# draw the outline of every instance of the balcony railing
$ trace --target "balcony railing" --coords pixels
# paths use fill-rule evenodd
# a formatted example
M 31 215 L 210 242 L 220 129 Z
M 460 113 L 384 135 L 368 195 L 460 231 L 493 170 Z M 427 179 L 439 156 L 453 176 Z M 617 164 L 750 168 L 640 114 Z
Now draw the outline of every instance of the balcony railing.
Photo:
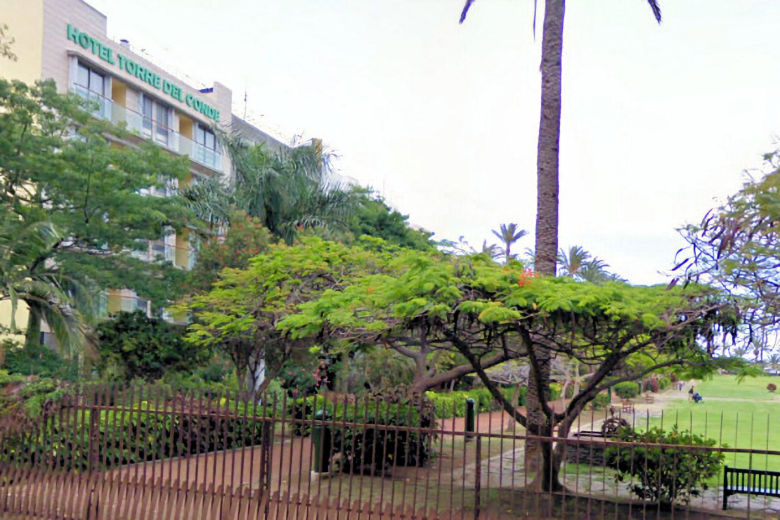
M 76 94 L 97 104 L 97 108 L 92 113 L 97 117 L 111 121 L 115 123 L 126 123 L 128 129 L 133 132 L 162 146 L 175 153 L 188 156 L 194 161 L 216 171 L 222 171 L 222 153 L 218 150 L 211 149 L 184 136 L 153 119 L 145 117 L 140 113 L 115 103 L 110 99 L 79 85 L 74 85 L 73 89 Z

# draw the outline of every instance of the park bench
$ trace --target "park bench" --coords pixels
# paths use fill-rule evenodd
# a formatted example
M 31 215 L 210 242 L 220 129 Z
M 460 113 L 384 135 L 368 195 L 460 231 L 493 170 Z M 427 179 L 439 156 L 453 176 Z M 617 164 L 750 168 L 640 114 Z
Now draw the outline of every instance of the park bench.
M 723 510 L 727 510 L 727 500 L 730 495 L 741 493 L 744 494 L 780 497 L 780 472 L 774 471 L 750 469 L 738 468 L 730 468 L 725 465 L 724 470 L 723 501 Z
M 648 392 L 645 396 L 645 399 L 646 403 L 650 404 L 654 403 L 654 396 L 649 393 Z
M 634 406 L 633 402 L 627 400 L 623 400 L 625 401 L 622 401 L 622 412 L 630 414 L 633 413 L 634 407 Z

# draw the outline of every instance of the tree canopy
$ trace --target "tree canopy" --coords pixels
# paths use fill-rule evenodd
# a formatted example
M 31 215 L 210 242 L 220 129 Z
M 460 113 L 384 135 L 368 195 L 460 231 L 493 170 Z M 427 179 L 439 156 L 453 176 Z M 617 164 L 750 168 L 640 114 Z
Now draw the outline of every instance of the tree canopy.
M 516 261 L 501 267 L 482 255 L 455 258 L 418 252 L 395 254 L 392 261 L 378 272 L 361 274 L 298 306 L 295 312 L 279 321 L 278 326 L 293 338 L 327 338 L 381 344 L 401 352 L 426 350 L 434 357 L 437 351 L 455 352 L 468 362 L 466 373 L 474 370 L 505 410 L 533 434 L 550 437 L 557 426 L 558 435 L 564 437 L 580 412 L 599 392 L 619 382 L 640 378 L 657 370 L 688 366 L 701 370 L 714 368 L 723 335 L 736 332 L 737 316 L 716 290 L 701 286 L 677 288 L 633 286 L 617 281 L 597 285 L 565 278 L 534 278 Z M 536 388 L 544 417 L 531 420 L 506 400 L 484 369 L 497 361 L 522 358 L 528 362 L 531 374 L 544 370 L 540 352 L 549 360 L 559 356 L 589 366 L 591 375 L 560 414 L 550 408 L 549 388 Z M 562 456 L 563 444 L 554 452 L 548 442 L 545 455 L 545 478 L 557 483 L 557 468 Z
M 699 224 L 686 226 L 681 232 L 690 245 L 675 270 L 682 272 L 680 276 L 690 282 L 700 280 L 719 285 L 732 294 L 742 310 L 748 344 L 759 354 L 773 346 L 780 322 L 780 210 L 780 154 L 775 152 L 765 155 L 768 171 L 761 178 L 748 181 L 739 192 L 732 196 L 721 206 L 707 213 Z
M 140 259 L 137 251 L 148 251 L 148 242 L 197 223 L 181 197 L 146 196 L 150 188 L 163 188 L 185 178 L 188 168 L 186 158 L 177 157 L 160 147 L 136 138 L 124 129 L 92 115 L 93 105 L 78 96 L 58 94 L 52 80 L 30 86 L 21 82 L 0 80 L 0 202 L 4 211 L 15 216 L 2 222 L 8 226 L 26 226 L 48 222 L 60 237 L 40 248 L 25 268 L 31 271 L 41 265 L 51 266 L 68 293 L 73 294 L 79 287 L 69 282 L 76 279 L 93 285 L 93 294 L 106 289 L 130 288 L 160 306 L 179 294 L 182 273 L 162 259 Z M 34 337 L 41 314 L 36 301 L 26 300 L 32 312 L 28 335 Z

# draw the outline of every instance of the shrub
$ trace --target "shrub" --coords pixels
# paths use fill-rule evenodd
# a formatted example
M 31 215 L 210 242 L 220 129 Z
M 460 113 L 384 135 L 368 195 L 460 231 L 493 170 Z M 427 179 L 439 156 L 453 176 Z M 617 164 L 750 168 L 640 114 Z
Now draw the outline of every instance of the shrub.
M 610 396 L 606 393 L 598 393 L 595 397 L 590 404 L 593 409 L 602 409 L 607 407 L 610 403 Z
M 648 385 L 645 387 L 647 388 L 654 393 L 658 393 L 658 392 L 660 388 L 660 384 L 657 378 L 653 378 L 648 381 Z
M 502 387 L 501 391 L 505 398 L 511 402 L 513 398 L 515 391 L 518 390 L 518 398 L 515 404 L 517 406 L 525 406 L 526 402 L 527 392 L 527 386 L 520 386 L 519 389 L 515 387 Z
M 75 381 L 78 377 L 78 362 L 74 359 L 64 359 L 59 353 L 44 345 L 37 344 L 27 346 L 8 348 L 6 352 L 5 367 L 10 374 L 35 375 L 42 377 L 49 377 L 69 381 Z
M 617 384 L 613 387 L 615 392 L 620 398 L 625 399 L 630 399 L 636 397 L 640 394 L 640 388 L 638 383 L 630 381 L 626 381 Z
M 424 432 L 389 430 L 374 426 L 405 426 L 429 428 L 435 425 L 432 402 L 402 398 L 376 401 L 362 401 L 355 403 L 334 402 L 320 395 L 294 401 L 292 412 L 297 419 L 312 420 L 324 412 L 326 417 L 334 421 L 331 431 L 334 453 L 341 453 L 341 471 L 349 473 L 363 473 L 369 469 L 379 472 L 390 466 L 425 466 L 432 452 L 432 434 Z M 306 435 L 310 434 L 311 425 L 303 425 L 299 432 Z M 342 427 L 342 422 L 359 424 Z
M 767 386 L 767 390 L 770 392 L 775 392 L 777 388 L 777 386 L 773 383 L 769 383 Z
M 667 388 L 671 385 L 672 381 L 669 377 L 665 376 L 661 376 L 658 380 L 658 386 L 660 390 L 663 390 Z
M 297 397 L 303 395 L 311 395 L 316 391 L 317 385 L 317 381 L 313 374 L 313 369 L 309 370 L 292 361 L 287 360 L 282 367 L 279 376 L 282 386 L 287 392 L 290 397 Z
M 222 410 L 212 408 L 210 412 L 188 413 L 186 400 L 184 411 L 179 405 L 154 407 L 156 403 L 135 400 L 132 404 L 125 402 L 123 406 L 132 408 L 118 411 L 104 410 L 99 412 L 93 444 L 94 458 L 100 469 L 109 469 L 123 465 L 256 445 L 262 442 L 262 422 L 243 419 L 245 406 L 226 401 L 222 403 Z M 90 426 L 93 411 L 70 408 L 67 402 L 61 411 L 49 413 L 46 421 L 36 421 L 34 428 L 23 428 L 5 433 L 3 443 L 0 447 L 0 461 L 7 463 L 26 461 L 34 465 L 46 464 L 68 470 L 84 471 L 89 468 Z M 233 416 L 227 410 L 237 413 Z
M 668 505 L 677 501 L 688 502 L 691 497 L 697 496 L 707 487 L 704 481 L 718 474 L 725 456 L 718 452 L 701 450 L 691 451 L 684 449 L 648 447 L 643 444 L 671 444 L 683 446 L 714 446 L 716 441 L 685 431 L 678 431 L 676 424 L 671 432 L 666 432 L 656 427 L 642 433 L 638 433 L 626 428 L 619 430 L 616 440 L 636 443 L 630 447 L 610 447 L 605 452 L 606 465 L 617 470 L 616 480 L 620 482 L 628 480 L 628 488 L 640 498 Z
M 140 311 L 130 313 L 121 311 L 113 319 L 102 322 L 97 328 L 98 350 L 102 356 L 96 367 L 103 378 L 109 380 L 128 381 L 139 378 L 151 381 L 158 379 L 167 371 L 191 371 L 203 362 L 207 353 L 204 349 L 184 341 L 182 328 L 168 323 L 162 319 L 150 318 Z

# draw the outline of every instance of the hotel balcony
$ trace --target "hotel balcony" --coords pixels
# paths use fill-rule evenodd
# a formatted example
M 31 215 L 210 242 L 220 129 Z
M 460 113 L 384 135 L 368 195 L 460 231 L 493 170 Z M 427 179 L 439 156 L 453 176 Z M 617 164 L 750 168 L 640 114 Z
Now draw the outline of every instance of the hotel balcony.
M 93 112 L 95 116 L 118 124 L 125 123 L 128 130 L 169 150 L 174 153 L 187 156 L 193 161 L 208 168 L 219 172 L 223 172 L 223 157 L 221 151 L 208 148 L 154 120 L 144 116 L 140 113 L 123 106 L 80 85 L 74 85 L 73 90 L 76 94 L 95 103 L 97 106 Z

